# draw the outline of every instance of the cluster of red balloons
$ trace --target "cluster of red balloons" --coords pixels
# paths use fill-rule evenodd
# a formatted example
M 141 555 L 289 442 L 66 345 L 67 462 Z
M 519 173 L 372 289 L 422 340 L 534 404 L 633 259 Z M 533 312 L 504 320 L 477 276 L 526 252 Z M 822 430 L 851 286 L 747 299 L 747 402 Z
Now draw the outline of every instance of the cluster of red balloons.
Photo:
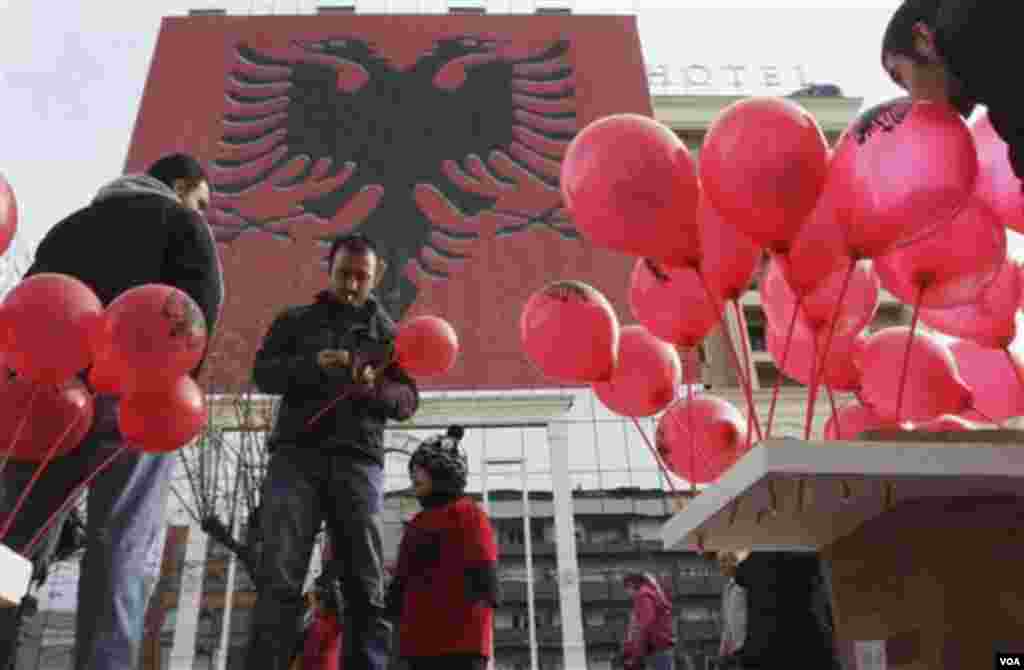
M 87 370 L 86 382 L 97 392 L 121 396 L 118 421 L 127 445 L 148 452 L 174 451 L 196 437 L 207 419 L 203 394 L 189 374 L 198 364 L 206 348 L 207 334 L 205 319 L 193 299 L 179 289 L 159 284 L 144 285 L 125 292 L 104 309 L 93 291 L 77 279 L 61 274 L 44 273 L 24 279 L 10 292 L 0 307 L 6 342 L 5 364 L 15 375 L 7 379 L 2 394 L 13 426 L 22 421 L 30 428 L 14 442 L 13 456 L 23 460 L 42 461 L 75 448 L 91 425 L 92 399 L 78 375 Z M 74 430 L 57 442 L 33 437 L 63 431 L 73 422 Z M 19 413 L 18 398 L 33 397 Z M 75 421 L 65 420 L 73 406 L 79 413 Z
M 526 355 L 550 378 L 591 385 L 608 408 L 627 416 L 650 416 L 671 405 L 680 376 L 677 350 L 692 351 L 721 319 L 725 304 L 739 300 L 768 256 L 760 289 L 766 317 L 768 349 L 786 375 L 811 386 L 809 417 L 817 384 L 857 394 L 861 404 L 834 414 L 828 435 L 850 435 L 843 423 L 862 427 L 869 415 L 876 424 L 972 425 L 971 420 L 946 421 L 944 415 L 1001 420 L 1010 409 L 990 406 L 979 386 L 1022 389 L 1015 356 L 1006 349 L 1016 334 L 1014 318 L 1021 303 L 1021 270 L 1007 258 L 1005 227 L 1024 230 L 1024 199 L 1008 163 L 1006 149 L 984 117 L 971 129 L 949 105 L 897 99 L 867 110 L 852 122 L 831 151 L 815 119 L 793 100 L 757 97 L 732 104 L 711 124 L 697 162 L 671 129 L 639 115 L 617 115 L 595 121 L 575 137 L 562 163 L 561 182 L 564 199 L 578 229 L 592 244 L 638 257 L 630 280 L 629 301 L 639 325 L 620 328 L 608 302 L 596 289 L 577 282 L 555 282 L 533 295 L 525 307 L 519 326 Z M 666 412 L 659 427 L 660 443 L 675 471 L 700 480 L 726 461 L 696 454 L 701 450 L 728 450 L 749 436 L 739 413 L 714 412 L 704 394 Z M 900 328 L 866 332 L 877 311 L 882 287 L 915 308 L 915 321 L 983 347 L 996 347 L 1000 361 L 962 356 L 933 334 Z M 733 358 L 745 383 L 745 367 Z M 757 426 L 748 384 L 748 405 Z

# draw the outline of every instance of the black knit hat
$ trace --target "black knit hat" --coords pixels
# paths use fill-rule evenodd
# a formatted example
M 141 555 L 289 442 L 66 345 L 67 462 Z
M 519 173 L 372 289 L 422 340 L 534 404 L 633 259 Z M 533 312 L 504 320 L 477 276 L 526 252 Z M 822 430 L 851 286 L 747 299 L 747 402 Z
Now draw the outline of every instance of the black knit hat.
M 410 459 L 408 466 L 411 477 L 415 467 L 422 467 L 431 475 L 433 489 L 435 493 L 461 494 L 467 486 L 468 466 L 466 455 L 458 448 L 464 433 L 463 426 L 453 425 L 442 435 L 434 436 L 423 441 L 418 447 Z

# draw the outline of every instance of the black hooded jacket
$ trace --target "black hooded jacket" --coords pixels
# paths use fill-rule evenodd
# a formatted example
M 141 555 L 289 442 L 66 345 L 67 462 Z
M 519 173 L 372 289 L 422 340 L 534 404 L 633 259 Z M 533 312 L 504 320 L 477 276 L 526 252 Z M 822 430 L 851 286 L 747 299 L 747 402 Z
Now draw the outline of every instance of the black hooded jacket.
M 253 377 L 256 386 L 263 392 L 283 396 L 268 444 L 273 449 L 285 444 L 305 447 L 350 449 L 383 465 L 383 429 L 388 419 L 407 420 L 418 409 L 419 395 L 414 381 L 396 364 L 380 371 L 374 390 L 367 392 L 353 384 L 350 369 L 329 374 L 318 365 L 317 356 L 322 350 L 355 349 L 357 361 L 361 359 L 378 367 L 394 340 L 395 324 L 372 297 L 361 309 L 336 302 L 326 291 L 319 294 L 314 303 L 287 309 L 273 322 L 256 356 Z M 343 393 L 348 393 L 310 426 L 310 421 Z
M 937 18 L 935 29 L 937 49 L 946 66 L 963 84 L 967 93 L 979 103 L 987 106 L 992 127 L 1008 145 L 1010 162 L 1017 177 L 1024 180 L 1024 99 L 1018 89 L 1014 74 L 1018 61 L 1012 57 L 1018 38 L 1021 10 L 1020 3 L 1012 0 L 943 0 Z
M 157 180 L 145 175 L 132 175 L 120 178 L 102 189 L 91 204 L 57 223 L 46 235 L 38 247 L 26 277 L 42 273 L 60 273 L 76 278 L 92 289 L 105 307 L 126 290 L 150 283 L 164 284 L 180 289 L 195 300 L 205 317 L 209 342 L 215 329 L 223 299 L 222 271 L 213 235 L 202 216 L 181 205 L 174 191 Z M 201 364 L 192 374 L 198 376 Z

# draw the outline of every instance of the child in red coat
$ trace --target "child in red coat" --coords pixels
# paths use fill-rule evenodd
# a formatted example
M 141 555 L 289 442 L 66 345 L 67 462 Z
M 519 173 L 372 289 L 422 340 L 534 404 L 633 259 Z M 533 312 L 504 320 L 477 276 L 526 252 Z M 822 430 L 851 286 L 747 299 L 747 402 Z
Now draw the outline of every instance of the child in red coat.
M 408 524 L 399 549 L 398 561 L 388 595 L 388 610 L 399 622 L 399 655 L 408 662 L 410 670 L 483 670 L 493 650 L 493 609 L 498 606 L 497 549 L 491 524 L 476 502 L 465 495 L 467 463 L 458 446 L 464 432 L 460 426 L 452 426 L 445 435 L 424 441 L 410 459 L 409 468 L 415 493 L 423 508 Z

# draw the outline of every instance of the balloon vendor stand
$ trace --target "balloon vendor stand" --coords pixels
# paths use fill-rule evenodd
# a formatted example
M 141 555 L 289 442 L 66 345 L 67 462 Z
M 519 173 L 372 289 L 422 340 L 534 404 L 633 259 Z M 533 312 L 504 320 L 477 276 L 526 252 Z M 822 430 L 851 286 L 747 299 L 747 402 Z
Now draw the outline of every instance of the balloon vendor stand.
M 904 670 L 990 668 L 996 652 L 1024 652 L 1024 581 L 1018 578 L 1024 548 L 1024 431 L 985 430 L 959 433 L 868 432 L 858 441 L 767 440 L 753 448 L 712 486 L 702 492 L 664 526 L 662 536 L 666 549 L 818 551 L 828 572 L 837 642 L 846 668 L 886 668 Z

